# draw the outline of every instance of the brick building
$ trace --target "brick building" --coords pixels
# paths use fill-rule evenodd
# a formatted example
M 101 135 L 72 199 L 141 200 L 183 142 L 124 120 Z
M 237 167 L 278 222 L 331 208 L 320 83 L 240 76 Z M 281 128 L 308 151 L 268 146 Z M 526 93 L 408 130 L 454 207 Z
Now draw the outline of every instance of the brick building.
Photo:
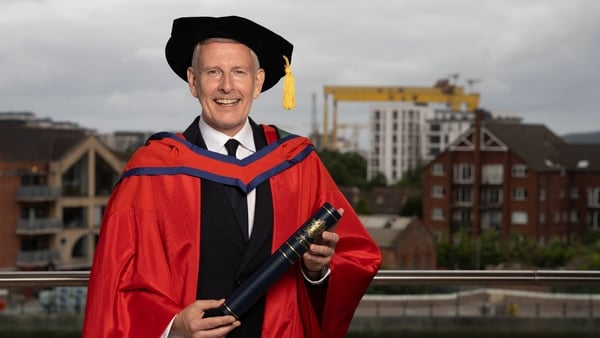
M 22 126 L 0 126 L 0 269 L 9 270 L 66 269 L 90 269 L 102 214 L 113 187 L 124 165 L 124 159 L 107 147 L 92 134 L 82 129 L 65 129 Z
M 542 125 L 508 123 L 484 121 L 478 116 L 474 125 L 451 144 L 448 148 L 425 167 L 423 174 L 423 218 L 426 225 L 438 236 L 447 237 L 463 228 L 475 236 L 485 229 L 497 228 L 505 238 L 514 233 L 534 239 L 542 243 L 555 236 L 566 242 L 580 237 L 585 230 L 600 230 L 600 148 L 599 144 L 569 144 Z
M 408 217 L 400 217 L 393 215 L 375 215 L 371 216 L 361 215 L 359 217 L 373 238 L 379 245 L 382 255 L 382 269 L 406 269 L 410 270 L 427 269 L 436 269 L 437 253 L 435 239 L 432 233 L 418 218 Z

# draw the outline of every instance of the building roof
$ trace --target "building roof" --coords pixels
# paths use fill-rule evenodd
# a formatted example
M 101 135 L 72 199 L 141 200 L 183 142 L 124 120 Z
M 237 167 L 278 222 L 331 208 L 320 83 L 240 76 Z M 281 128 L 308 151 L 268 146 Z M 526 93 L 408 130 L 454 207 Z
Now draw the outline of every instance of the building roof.
M 359 215 L 359 218 L 375 241 L 381 247 L 388 247 L 393 246 L 393 243 L 398 237 L 408 226 L 414 219 L 410 217 L 400 217 L 392 215 Z
M 52 161 L 60 159 L 67 152 L 85 139 L 87 135 L 84 130 L 70 129 L 62 129 L 19 127 L 4 127 L 0 126 L 0 161 Z
M 525 161 L 533 169 L 537 171 L 542 171 L 555 170 L 565 168 L 568 170 L 600 170 L 600 160 L 597 155 L 600 151 L 600 144 L 571 144 L 566 142 L 543 125 L 535 124 L 523 124 L 501 123 L 490 121 L 484 121 L 484 127 L 505 144 L 516 154 Z
M 532 124 L 496 123 L 490 121 L 485 121 L 484 127 L 508 146 L 509 149 L 516 154 L 532 168 L 537 171 L 556 170 L 557 168 L 547 164 L 556 163 L 561 163 L 563 154 L 567 145 L 566 142 L 548 129 L 544 125 Z
M 578 171 L 591 171 L 600 172 L 600 155 L 600 144 L 574 144 L 568 143 L 564 156 L 566 161 L 565 162 L 569 170 Z

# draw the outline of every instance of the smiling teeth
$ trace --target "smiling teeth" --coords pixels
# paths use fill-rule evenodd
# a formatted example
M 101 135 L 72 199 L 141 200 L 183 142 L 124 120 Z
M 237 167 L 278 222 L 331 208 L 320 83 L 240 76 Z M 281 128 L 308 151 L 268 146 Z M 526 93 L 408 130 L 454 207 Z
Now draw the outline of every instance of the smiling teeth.
M 239 101 L 236 99 L 217 99 L 216 102 L 220 104 L 233 104 Z

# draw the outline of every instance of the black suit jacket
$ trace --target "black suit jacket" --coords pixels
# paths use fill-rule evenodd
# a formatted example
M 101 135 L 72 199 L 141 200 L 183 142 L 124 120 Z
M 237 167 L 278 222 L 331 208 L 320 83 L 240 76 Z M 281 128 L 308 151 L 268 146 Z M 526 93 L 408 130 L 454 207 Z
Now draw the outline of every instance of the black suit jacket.
M 247 241 L 244 235 L 222 185 L 202 178 L 201 184 L 200 255 L 197 295 L 197 299 L 212 299 L 227 298 L 249 278 L 270 256 L 272 243 L 273 211 L 270 185 L 268 180 L 260 184 L 256 189 L 256 197 L 255 216 L 252 234 Z M 265 297 L 263 297 L 240 318 L 242 325 L 230 333 L 227 337 L 260 337 L 264 312 Z M 197 117 L 183 134 L 188 141 L 206 150 L 206 145 L 200 132 Z M 267 145 L 266 138 L 261 128 L 250 119 L 255 145 L 257 151 Z

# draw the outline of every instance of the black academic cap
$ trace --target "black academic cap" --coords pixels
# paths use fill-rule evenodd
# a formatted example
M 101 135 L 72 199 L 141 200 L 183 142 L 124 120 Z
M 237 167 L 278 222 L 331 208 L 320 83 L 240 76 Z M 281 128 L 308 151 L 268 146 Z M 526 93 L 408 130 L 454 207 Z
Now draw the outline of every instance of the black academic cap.
M 274 86 L 286 73 L 286 68 L 291 60 L 293 45 L 279 35 L 264 27 L 248 19 L 236 16 L 229 16 L 225 17 L 182 17 L 174 20 L 170 37 L 166 45 L 165 52 L 168 63 L 175 73 L 187 82 L 187 69 L 191 64 L 193 51 L 198 42 L 211 38 L 225 38 L 234 40 L 244 44 L 254 51 L 258 57 L 261 67 L 265 72 L 265 80 L 262 88 L 263 92 Z

